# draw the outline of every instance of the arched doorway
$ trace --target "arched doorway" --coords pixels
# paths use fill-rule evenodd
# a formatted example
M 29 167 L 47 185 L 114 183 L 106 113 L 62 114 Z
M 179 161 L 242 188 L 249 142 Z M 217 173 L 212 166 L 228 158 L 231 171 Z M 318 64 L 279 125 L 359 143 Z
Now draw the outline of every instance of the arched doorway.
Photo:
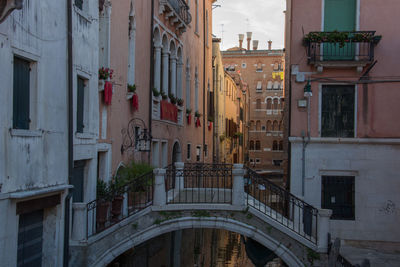
M 176 162 L 181 162 L 182 160 L 182 156 L 181 149 L 180 145 L 178 141 L 177 140 L 174 144 L 173 148 L 172 157 L 172 163 L 174 164 Z

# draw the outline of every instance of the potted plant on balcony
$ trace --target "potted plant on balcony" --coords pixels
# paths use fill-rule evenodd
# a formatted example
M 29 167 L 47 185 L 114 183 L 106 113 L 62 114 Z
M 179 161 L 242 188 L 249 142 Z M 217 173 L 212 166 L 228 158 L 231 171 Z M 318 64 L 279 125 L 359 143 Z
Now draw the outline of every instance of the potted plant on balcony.
M 129 93 L 130 95 L 131 93 L 132 103 L 133 111 L 138 110 L 139 106 L 138 95 L 136 93 L 136 86 L 135 84 L 131 85 L 132 84 L 127 84 L 127 89 Z
M 168 98 L 168 96 L 164 93 L 166 92 L 161 91 L 160 93 L 162 97 L 162 100 L 167 100 Z
M 187 124 L 190 125 L 191 123 L 191 114 L 192 110 L 189 108 L 187 108 L 186 111 Z
M 171 93 L 168 95 L 171 103 L 175 105 L 176 105 L 177 101 L 177 98 Z
M 124 179 L 120 177 L 116 176 L 110 182 L 109 187 L 113 197 L 112 198 L 112 204 L 111 208 L 112 220 L 114 222 L 118 221 L 120 216 L 122 212 L 122 208 L 123 198 L 124 200 L 123 194 L 125 183 Z
M 161 93 L 155 88 L 152 89 L 153 95 L 154 97 L 158 98 L 159 97 Z
M 211 131 L 214 119 L 212 116 L 208 116 L 208 130 Z
M 195 126 L 197 127 L 201 127 L 200 119 L 201 115 L 197 110 L 195 113 Z
M 149 165 L 144 163 L 137 163 L 133 162 L 121 171 L 119 176 L 123 179 L 128 190 L 128 206 L 130 210 L 135 209 L 139 209 L 145 206 L 150 199 L 148 194 L 151 190 L 152 182 L 152 175 L 145 175 L 152 172 L 153 168 Z
M 96 207 L 96 223 L 97 229 L 104 229 L 108 218 L 108 212 L 110 205 L 110 200 L 111 200 L 109 188 L 108 189 L 107 183 L 102 180 L 98 179 L 97 181 L 97 185 L 96 189 L 97 193 L 96 200 L 97 198 Z
M 177 105 L 180 107 L 182 107 L 184 103 L 184 100 L 180 98 L 178 98 L 177 101 Z
M 115 72 L 111 69 L 109 68 L 105 68 L 103 67 L 99 69 L 98 77 L 99 87 L 99 91 L 105 90 L 104 89 L 105 82 L 110 80 L 111 78 L 112 80 L 113 72 Z

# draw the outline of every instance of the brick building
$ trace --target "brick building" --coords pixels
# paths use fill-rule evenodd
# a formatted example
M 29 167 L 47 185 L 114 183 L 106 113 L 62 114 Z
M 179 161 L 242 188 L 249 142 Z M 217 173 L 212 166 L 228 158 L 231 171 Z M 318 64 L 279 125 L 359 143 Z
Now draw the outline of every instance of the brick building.
M 251 42 L 252 32 L 247 32 L 247 49 L 243 48 L 244 35 L 239 33 L 239 47 L 235 47 L 222 52 L 224 66 L 226 71 L 232 74 L 239 74 L 244 82 L 248 84 L 248 93 L 250 99 L 248 133 L 249 134 L 247 163 L 260 173 L 272 178 L 281 178 L 285 176 L 284 166 L 286 163 L 287 155 L 284 150 L 283 137 L 283 114 L 284 102 L 283 79 L 284 53 L 282 49 L 272 49 L 272 42 L 268 42 L 268 49 L 259 50 L 257 39 L 252 42 L 253 46 L 251 51 Z

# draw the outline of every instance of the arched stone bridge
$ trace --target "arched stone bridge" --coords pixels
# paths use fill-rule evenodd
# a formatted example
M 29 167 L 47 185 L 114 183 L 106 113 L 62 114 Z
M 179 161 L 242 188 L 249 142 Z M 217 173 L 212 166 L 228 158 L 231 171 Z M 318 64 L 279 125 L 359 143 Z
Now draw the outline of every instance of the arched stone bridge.
M 141 209 L 132 209 L 135 203 L 132 198 L 132 188 L 128 186 L 122 207 L 123 212 L 118 219 L 110 217 L 110 222 L 104 224 L 100 218 L 99 201 L 95 209 L 89 204 L 74 204 L 74 218 L 70 251 L 70 266 L 105 266 L 126 251 L 161 234 L 188 228 L 211 228 L 228 230 L 253 239 L 272 251 L 289 266 L 312 266 L 317 254 L 322 259 L 326 259 L 330 211 L 316 209 L 262 178 L 250 169 L 246 170 L 239 164 L 232 165 L 190 164 L 176 163 L 175 167 L 171 166 L 167 169 L 155 169 L 154 174 L 154 182 L 145 194 L 152 197 L 144 201 Z M 114 214 L 111 207 L 107 213 Z M 99 227 L 99 219 L 103 225 Z M 87 227 L 81 227 L 86 223 Z

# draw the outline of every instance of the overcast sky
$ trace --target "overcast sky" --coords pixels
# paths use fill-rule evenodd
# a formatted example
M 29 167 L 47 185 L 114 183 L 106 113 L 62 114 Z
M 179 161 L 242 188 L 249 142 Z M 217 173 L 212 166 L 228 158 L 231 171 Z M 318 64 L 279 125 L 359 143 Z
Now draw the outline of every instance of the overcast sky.
M 249 31 L 253 32 L 252 40 L 259 40 L 259 49 L 267 49 L 267 41 L 272 39 L 272 49 L 282 49 L 284 46 L 284 13 L 286 2 L 285 0 L 219 0 L 214 4 L 222 6 L 213 9 L 213 34 L 219 38 L 223 38 L 223 42 L 221 50 L 225 50 L 238 45 L 238 33 L 245 33 L 244 47 L 247 47 L 246 38 L 246 32 Z M 222 31 L 222 23 L 223 25 L 223 34 Z

